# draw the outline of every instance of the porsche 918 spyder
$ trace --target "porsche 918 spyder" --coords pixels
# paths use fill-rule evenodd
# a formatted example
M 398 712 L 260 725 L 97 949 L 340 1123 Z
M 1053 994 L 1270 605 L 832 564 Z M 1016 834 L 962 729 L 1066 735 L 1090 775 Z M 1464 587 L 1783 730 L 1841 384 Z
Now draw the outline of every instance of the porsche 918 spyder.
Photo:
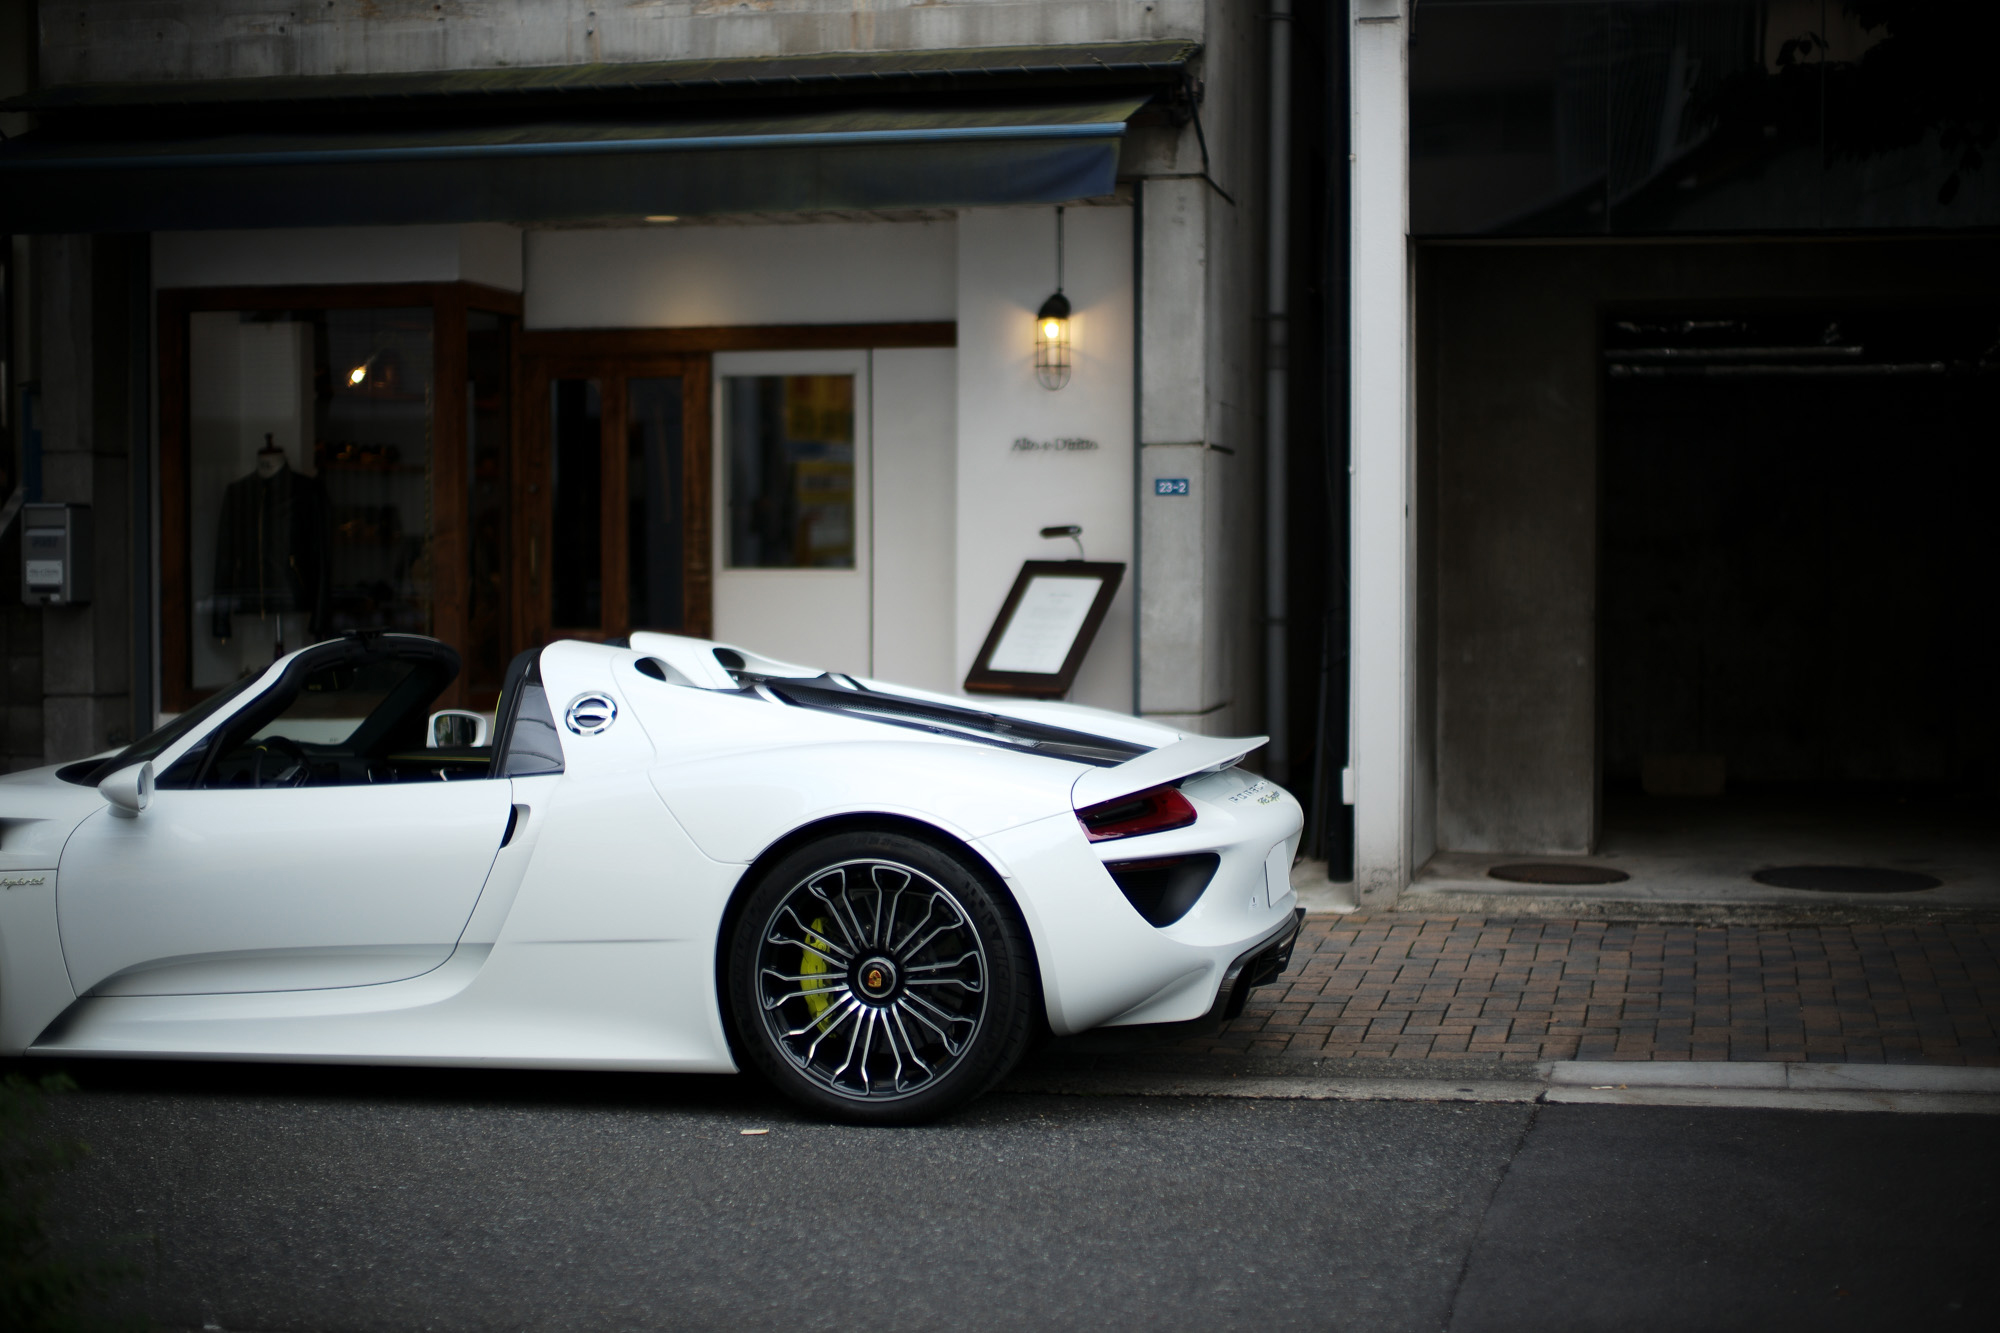
M 1301 917 L 1288 878 L 1303 818 L 1292 796 L 1237 765 L 1263 738 L 1214 739 L 1071 704 L 952 697 L 775 661 L 727 644 L 645 632 L 618 646 L 562 640 L 514 659 L 493 717 L 431 707 L 460 669 L 452 648 L 420 636 L 373 632 L 311 645 L 225 688 L 121 752 L 0 778 L 0 1051 L 10 1054 L 733 1072 L 747 1065 L 818 1113 L 857 1122 L 912 1123 L 953 1109 L 1006 1075 L 1037 1035 L 1228 1014 L 1285 968 Z

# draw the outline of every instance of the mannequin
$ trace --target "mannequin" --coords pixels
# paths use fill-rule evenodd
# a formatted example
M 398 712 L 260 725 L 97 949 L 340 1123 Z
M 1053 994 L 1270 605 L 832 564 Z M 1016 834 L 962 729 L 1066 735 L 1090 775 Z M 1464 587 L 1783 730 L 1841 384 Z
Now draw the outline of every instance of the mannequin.
M 272 433 L 266 433 L 264 446 L 257 452 L 255 470 L 259 478 L 269 480 L 288 468 L 288 459 L 283 449 L 274 444 Z
M 285 652 L 283 616 L 302 613 L 307 619 L 307 635 L 313 640 L 325 637 L 328 603 L 328 565 L 329 513 L 324 490 L 318 481 L 291 470 L 285 451 L 267 433 L 252 473 L 227 486 L 218 523 L 211 634 L 226 644 L 232 636 L 234 613 L 280 617 L 273 631 L 274 659 Z

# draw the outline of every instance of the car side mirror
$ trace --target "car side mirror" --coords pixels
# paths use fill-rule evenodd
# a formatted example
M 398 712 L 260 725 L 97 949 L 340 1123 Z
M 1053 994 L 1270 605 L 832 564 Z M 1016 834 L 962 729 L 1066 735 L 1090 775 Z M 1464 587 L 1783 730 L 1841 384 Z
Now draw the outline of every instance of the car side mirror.
M 427 748 L 452 748 L 484 746 L 489 743 L 490 722 L 485 715 L 468 710 L 444 709 L 430 715 L 427 733 Z
M 155 786 L 154 765 L 150 761 L 121 768 L 98 783 L 99 791 L 110 805 L 114 816 L 124 818 L 134 818 L 149 805 Z

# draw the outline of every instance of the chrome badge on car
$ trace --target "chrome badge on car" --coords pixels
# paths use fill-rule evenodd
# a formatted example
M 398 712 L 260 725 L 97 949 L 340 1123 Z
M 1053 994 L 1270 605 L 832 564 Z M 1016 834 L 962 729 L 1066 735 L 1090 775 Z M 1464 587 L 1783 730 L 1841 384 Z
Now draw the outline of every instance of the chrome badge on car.
M 1279 789 L 1269 781 L 1260 780 L 1227 798 L 1232 804 L 1240 804 L 1253 801 L 1259 805 L 1267 805 L 1279 799 Z
M 605 694 L 587 693 L 573 700 L 568 706 L 565 717 L 566 724 L 572 732 L 581 736 L 596 735 L 606 730 L 615 720 L 617 713 L 615 702 Z

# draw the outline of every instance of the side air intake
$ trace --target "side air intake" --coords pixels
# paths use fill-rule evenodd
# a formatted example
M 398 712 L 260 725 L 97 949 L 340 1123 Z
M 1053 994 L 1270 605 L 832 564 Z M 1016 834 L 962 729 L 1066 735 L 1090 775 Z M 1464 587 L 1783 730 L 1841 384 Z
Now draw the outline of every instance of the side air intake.
M 1184 917 L 1205 891 L 1219 867 L 1219 856 L 1213 852 L 1109 863 L 1106 868 L 1136 911 L 1154 927 L 1168 926 Z

